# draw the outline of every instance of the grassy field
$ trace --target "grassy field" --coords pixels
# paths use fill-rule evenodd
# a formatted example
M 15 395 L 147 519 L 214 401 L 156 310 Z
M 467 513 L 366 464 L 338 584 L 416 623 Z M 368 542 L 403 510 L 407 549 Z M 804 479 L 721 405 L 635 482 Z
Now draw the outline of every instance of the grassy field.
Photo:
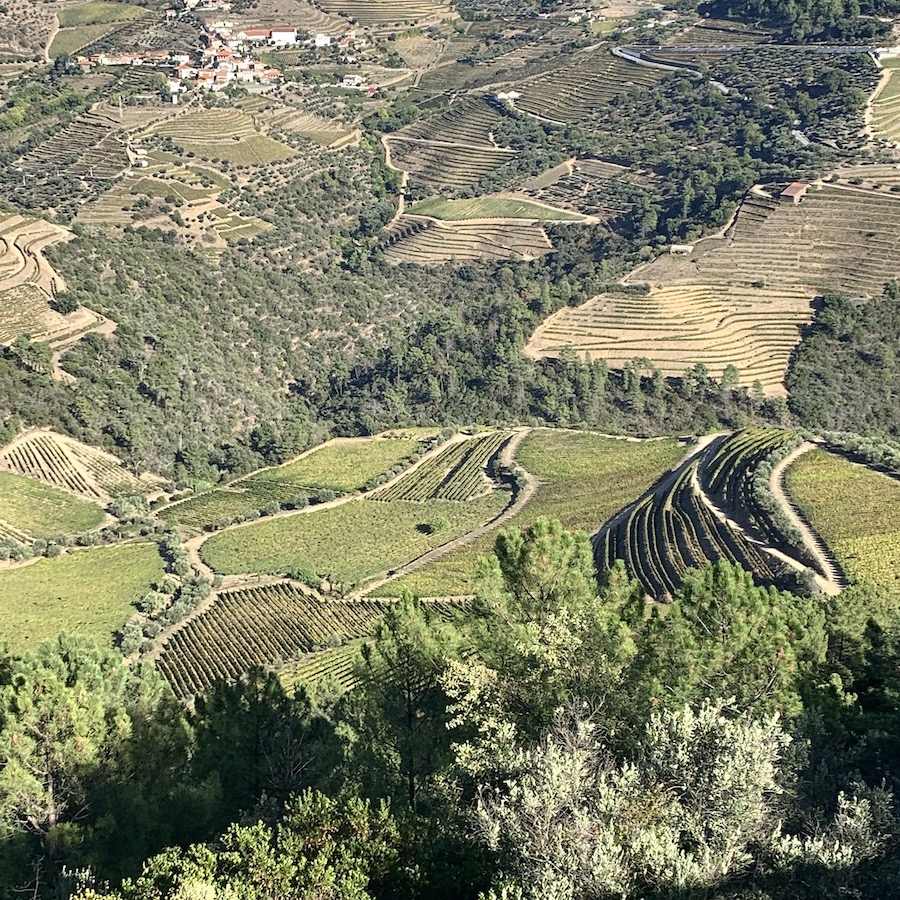
M 787 472 L 787 486 L 790 495 L 835 555 L 849 577 L 853 579 L 867 579 L 883 585 L 900 589 L 900 482 L 836 455 L 821 451 L 814 451 L 800 457 Z
M 421 448 L 420 443 L 412 438 L 388 438 L 360 441 L 337 439 L 292 463 L 251 476 L 248 480 L 265 479 L 275 474 L 294 483 L 344 492 L 359 489 L 373 478 L 388 471 Z
M 60 534 L 76 534 L 88 531 L 98 526 L 104 518 L 104 512 L 98 505 L 47 485 L 9 472 L 0 472 L 0 535 L 6 523 L 34 538 L 45 538 Z
M 276 573 L 296 569 L 327 575 L 338 582 L 356 584 L 383 571 L 397 568 L 431 549 L 463 535 L 497 515 L 510 499 L 507 493 L 498 491 L 470 502 L 436 501 L 417 502 L 357 500 L 324 510 L 285 517 L 238 528 L 213 537 L 203 545 L 202 554 L 208 565 L 221 574 L 249 572 Z M 445 518 L 449 526 L 435 534 L 428 534 L 425 525 L 439 517 Z
M 160 515 L 167 520 L 198 528 L 228 518 L 233 519 L 261 509 L 273 501 L 283 504 L 292 502 L 301 494 L 310 495 L 321 489 L 343 493 L 361 488 L 374 477 L 386 473 L 421 448 L 420 442 L 410 437 L 359 441 L 338 439 L 293 462 L 252 474 L 223 487 L 193 497 L 160 511 Z
M 80 551 L 54 559 L 42 559 L 30 565 L 0 573 L 0 631 L 14 652 L 30 649 L 62 632 L 70 632 L 92 637 L 102 642 L 108 642 L 113 631 L 121 627 L 133 611 L 133 606 L 163 574 L 163 563 L 155 544 L 144 543 Z
M 421 215 L 445 220 L 456 221 L 491 218 L 518 218 L 536 221 L 583 221 L 584 217 L 576 213 L 514 198 L 481 197 L 473 199 L 452 200 L 441 198 L 429 200 L 416 204 L 407 211 L 411 215 Z
M 108 34 L 116 26 L 112 24 L 94 24 L 62 29 L 54 37 L 48 52 L 51 59 L 65 55 L 71 55 Z
M 581 432 L 538 430 L 527 437 L 518 450 L 517 460 L 540 481 L 536 494 L 524 511 L 511 521 L 511 525 L 524 528 L 542 515 L 558 519 L 568 528 L 594 532 L 609 518 L 646 490 L 683 455 L 684 449 L 674 440 L 632 442 Z M 397 596 L 403 589 L 422 596 L 464 595 L 474 590 L 473 576 L 478 555 L 492 551 L 497 533 L 490 533 L 403 578 L 385 585 L 375 593 L 380 596 Z
M 145 14 L 141 8 L 127 3 L 109 2 L 102 0 L 92 0 L 75 6 L 68 6 L 59 10 L 58 15 L 59 23 L 61 28 L 73 28 L 78 26 L 107 24 L 135 20 Z

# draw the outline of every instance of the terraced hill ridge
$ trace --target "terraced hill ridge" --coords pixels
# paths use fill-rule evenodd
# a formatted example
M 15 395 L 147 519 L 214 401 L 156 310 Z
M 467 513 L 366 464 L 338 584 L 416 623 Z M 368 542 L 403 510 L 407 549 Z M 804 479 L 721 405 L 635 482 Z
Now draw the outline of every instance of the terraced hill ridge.
M 559 356 L 567 347 L 581 355 L 604 359 L 617 368 L 632 358 L 647 358 L 666 375 L 679 376 L 692 364 L 703 362 L 714 376 L 721 377 L 728 366 L 735 366 L 742 384 L 758 381 L 768 394 L 784 393 L 783 381 L 793 349 L 800 340 L 801 328 L 812 319 L 812 300 L 825 291 L 843 291 L 857 297 L 880 295 L 886 282 L 900 276 L 900 195 L 865 185 L 816 184 L 798 205 L 778 201 L 762 192 L 750 192 L 725 237 L 702 240 L 688 257 L 664 256 L 630 274 L 626 280 L 634 285 L 649 284 L 649 292 L 601 294 L 577 308 L 563 308 L 539 327 L 524 351 L 531 357 Z M 867 181 L 880 184 L 885 167 L 875 167 Z M 856 166 L 854 177 L 864 178 L 866 167 Z

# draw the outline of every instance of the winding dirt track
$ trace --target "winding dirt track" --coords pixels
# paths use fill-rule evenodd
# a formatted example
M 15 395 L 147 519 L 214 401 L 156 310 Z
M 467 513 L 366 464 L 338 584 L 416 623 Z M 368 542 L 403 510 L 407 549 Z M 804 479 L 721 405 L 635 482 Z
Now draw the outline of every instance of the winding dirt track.
M 347 600 L 358 600 L 387 583 L 419 570 L 427 564 L 471 542 L 477 538 L 494 530 L 520 512 L 532 498 L 537 488 L 537 480 L 519 465 L 518 468 L 525 485 L 517 489 L 514 500 L 492 520 L 453 540 L 429 551 L 408 563 L 394 570 L 386 571 L 374 576 L 375 580 L 367 583 L 363 588 L 348 595 Z M 509 468 L 513 466 L 516 451 L 519 445 L 533 429 L 523 428 L 518 430 L 503 447 L 500 454 L 500 462 Z

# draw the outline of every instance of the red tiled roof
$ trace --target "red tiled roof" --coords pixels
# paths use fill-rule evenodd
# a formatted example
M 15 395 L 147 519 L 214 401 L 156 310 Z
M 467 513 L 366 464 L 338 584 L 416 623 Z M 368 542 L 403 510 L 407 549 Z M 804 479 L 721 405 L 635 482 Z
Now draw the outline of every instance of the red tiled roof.
M 809 184 L 804 182 L 794 182 L 781 192 L 781 196 L 794 197 L 803 195 L 809 189 Z

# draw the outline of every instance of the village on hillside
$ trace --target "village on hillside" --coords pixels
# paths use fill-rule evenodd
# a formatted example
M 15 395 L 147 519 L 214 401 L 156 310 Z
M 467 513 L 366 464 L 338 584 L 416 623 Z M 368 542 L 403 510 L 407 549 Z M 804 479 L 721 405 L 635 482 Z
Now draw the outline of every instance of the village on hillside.
M 307 32 L 295 24 L 266 28 L 245 26 L 236 21 L 222 20 L 205 23 L 200 31 L 196 50 L 191 53 L 168 50 L 122 51 L 100 51 L 88 56 L 75 56 L 75 62 L 85 73 L 96 67 L 121 65 L 155 67 L 167 76 L 166 93 L 176 105 L 182 95 L 192 92 L 221 91 L 230 86 L 270 86 L 280 84 L 285 78 L 282 70 L 262 59 L 267 52 L 308 48 L 318 50 L 335 47 L 338 51 L 338 60 L 350 64 L 357 61 L 354 53 L 367 46 L 367 40 L 350 27 L 338 39 L 328 34 Z M 171 20 L 196 12 L 230 12 L 230 4 L 225 0 L 183 0 L 182 9 L 170 8 L 165 12 Z M 378 91 L 377 85 L 369 85 L 361 74 L 349 74 L 343 77 L 341 87 L 366 91 L 371 95 Z

